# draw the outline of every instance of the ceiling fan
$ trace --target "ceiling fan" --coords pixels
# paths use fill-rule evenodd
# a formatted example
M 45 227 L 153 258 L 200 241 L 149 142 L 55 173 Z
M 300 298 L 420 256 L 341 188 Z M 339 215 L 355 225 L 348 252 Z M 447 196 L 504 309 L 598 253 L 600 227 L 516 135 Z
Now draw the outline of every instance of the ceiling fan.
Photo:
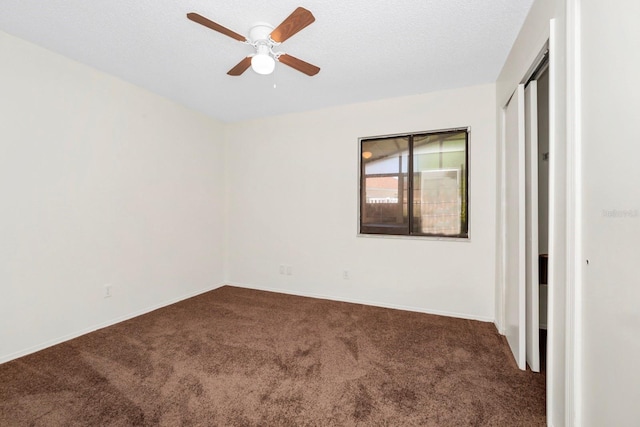
M 237 33 L 196 13 L 188 13 L 187 18 L 193 21 L 241 42 L 251 45 L 256 49 L 256 53 L 246 57 L 226 73 L 232 76 L 240 76 L 251 66 L 253 70 L 260 74 L 270 74 L 274 69 L 276 60 L 310 76 L 314 76 L 319 72 L 320 68 L 283 52 L 277 52 L 273 49 L 315 21 L 313 14 L 305 8 L 299 7 L 280 24 L 275 28 L 269 24 L 263 23 L 256 24 L 250 29 L 248 38 Z

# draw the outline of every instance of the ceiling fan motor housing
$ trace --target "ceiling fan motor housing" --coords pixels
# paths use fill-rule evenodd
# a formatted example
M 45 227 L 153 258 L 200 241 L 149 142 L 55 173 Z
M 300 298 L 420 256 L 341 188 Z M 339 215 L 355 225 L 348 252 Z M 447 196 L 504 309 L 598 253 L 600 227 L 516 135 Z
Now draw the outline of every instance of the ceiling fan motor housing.
M 271 41 L 269 36 L 274 29 L 274 27 L 268 24 L 264 23 L 258 23 L 251 27 L 249 34 L 250 43 L 255 44 L 261 41 L 267 42 L 267 44 L 271 45 L 275 44 Z

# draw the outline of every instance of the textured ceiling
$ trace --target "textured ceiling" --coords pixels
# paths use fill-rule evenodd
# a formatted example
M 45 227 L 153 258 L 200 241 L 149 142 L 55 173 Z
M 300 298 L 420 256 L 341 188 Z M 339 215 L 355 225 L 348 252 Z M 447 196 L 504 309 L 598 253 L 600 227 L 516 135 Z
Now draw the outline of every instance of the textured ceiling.
M 130 82 L 223 121 L 235 121 L 344 104 L 429 92 L 437 90 L 494 82 L 499 73 L 533 0 L 333 0 L 242 0 L 219 2 L 200 0 L 177 1 L 173 0 L 0 0 L 0 30 L 24 39 Z M 300 5 L 314 13 L 316 21 L 284 43 L 278 49 L 322 68 L 318 75 L 311 78 L 278 62 L 273 75 L 261 76 L 249 69 L 240 77 L 227 76 L 226 72 L 254 50 L 250 47 L 188 20 L 185 13 L 196 12 L 240 34 L 247 35 L 251 25 L 261 21 L 276 26 Z

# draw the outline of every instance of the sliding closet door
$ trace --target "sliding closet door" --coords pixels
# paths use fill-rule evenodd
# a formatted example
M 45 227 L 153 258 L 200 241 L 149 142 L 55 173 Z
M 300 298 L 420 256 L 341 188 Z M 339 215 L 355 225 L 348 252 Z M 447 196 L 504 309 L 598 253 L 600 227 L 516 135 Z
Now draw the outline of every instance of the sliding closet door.
M 537 81 L 533 80 L 527 86 L 525 92 L 525 154 L 526 170 L 525 174 L 526 234 L 526 361 L 533 372 L 540 372 L 539 325 L 539 278 L 538 261 L 539 257 L 538 236 L 538 134 Z
M 505 216 L 504 221 L 505 231 L 504 235 L 505 253 L 505 310 L 506 338 L 513 353 L 519 368 L 526 369 L 526 300 L 525 269 L 526 264 L 525 237 L 525 102 L 524 85 L 520 84 L 504 110 L 505 158 L 504 172 L 505 182 Z

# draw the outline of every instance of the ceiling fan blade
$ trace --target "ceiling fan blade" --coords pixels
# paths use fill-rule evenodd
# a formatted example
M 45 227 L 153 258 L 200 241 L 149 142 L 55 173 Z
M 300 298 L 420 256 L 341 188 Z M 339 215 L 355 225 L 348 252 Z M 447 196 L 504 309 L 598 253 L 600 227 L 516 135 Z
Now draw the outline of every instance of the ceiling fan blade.
M 320 68 L 316 66 L 301 60 L 297 58 L 287 54 L 282 54 L 278 57 L 278 61 L 295 69 L 301 72 L 310 76 L 316 75 L 320 70 Z
M 187 18 L 195 22 L 235 39 L 242 42 L 246 42 L 247 38 L 235 32 L 200 15 L 196 13 L 188 13 Z
M 278 43 L 282 43 L 283 42 L 295 34 L 315 21 L 315 18 L 310 11 L 301 7 L 299 7 L 290 15 L 276 28 L 271 32 L 270 36 L 272 40 Z
M 239 76 L 245 72 L 251 65 L 251 61 L 252 57 L 248 56 L 241 60 L 237 65 L 227 72 L 228 75 L 233 76 Z

